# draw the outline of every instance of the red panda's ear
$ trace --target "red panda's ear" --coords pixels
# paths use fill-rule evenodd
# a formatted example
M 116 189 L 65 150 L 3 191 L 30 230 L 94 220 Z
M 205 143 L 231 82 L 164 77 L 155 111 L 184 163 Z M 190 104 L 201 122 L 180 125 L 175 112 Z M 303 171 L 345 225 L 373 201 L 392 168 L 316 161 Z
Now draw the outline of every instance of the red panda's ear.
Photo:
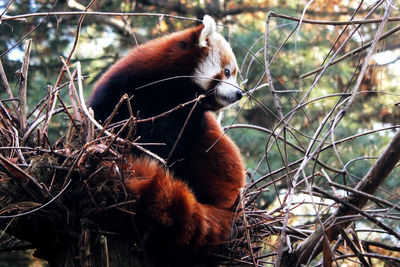
M 201 32 L 199 39 L 199 46 L 202 47 L 206 47 L 207 45 L 207 39 L 208 37 L 213 35 L 216 30 L 216 24 L 213 18 L 212 19 L 209 15 L 205 15 L 203 18 L 203 24 L 204 26 Z

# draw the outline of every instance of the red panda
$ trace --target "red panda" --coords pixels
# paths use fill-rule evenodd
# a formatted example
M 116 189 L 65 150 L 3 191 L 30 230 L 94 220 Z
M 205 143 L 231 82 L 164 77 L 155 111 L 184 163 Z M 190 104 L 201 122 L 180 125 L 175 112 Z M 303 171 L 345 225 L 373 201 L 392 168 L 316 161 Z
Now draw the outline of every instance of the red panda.
M 116 62 L 100 79 L 95 88 L 89 101 L 89 105 L 94 111 L 95 118 L 103 122 L 107 119 L 123 94 L 127 93 L 131 96 L 130 100 L 134 115 L 139 119 L 151 118 L 204 95 L 199 102 L 181 107 L 160 118 L 137 124 L 135 135 L 143 143 L 161 143 L 165 145 L 147 146 L 149 150 L 168 160 L 168 169 L 157 161 L 134 151 L 124 167 L 129 174 L 125 182 L 129 191 L 137 197 L 136 217 L 147 253 L 157 263 L 157 255 L 164 261 L 160 265 L 166 265 L 164 254 L 172 262 L 183 257 L 181 252 L 185 252 L 187 256 L 192 257 L 228 240 L 240 190 L 245 184 L 245 170 L 238 148 L 229 137 L 225 135 L 210 111 L 216 111 L 237 101 L 242 97 L 242 92 L 239 88 L 236 79 L 238 69 L 235 57 L 229 44 L 216 30 L 216 24 L 210 16 L 205 16 L 201 25 L 157 39 L 148 42 L 134 49 L 125 57 Z M 113 121 L 123 120 L 129 117 L 129 110 L 121 108 Z

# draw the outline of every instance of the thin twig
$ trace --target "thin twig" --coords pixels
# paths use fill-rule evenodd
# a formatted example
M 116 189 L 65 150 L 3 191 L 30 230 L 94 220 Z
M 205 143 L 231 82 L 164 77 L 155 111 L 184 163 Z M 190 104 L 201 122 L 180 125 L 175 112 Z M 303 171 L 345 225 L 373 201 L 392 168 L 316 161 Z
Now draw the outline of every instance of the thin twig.
M 340 21 L 336 21 L 316 20 L 301 18 L 299 18 L 283 14 L 275 13 L 277 12 L 270 11 L 271 15 L 269 16 L 274 17 L 281 18 L 294 21 L 301 22 L 306 24 L 327 25 L 333 25 L 335 26 L 346 25 L 367 24 L 380 23 L 384 20 L 382 19 L 368 19 L 360 20 Z M 391 22 L 400 21 L 400 17 L 391 17 L 387 20 Z
M 29 63 L 31 47 L 32 39 L 28 39 L 25 43 L 25 53 L 21 70 L 21 82 L 19 90 L 19 110 L 20 128 L 22 132 L 24 132 L 27 126 L 27 103 L 26 99 L 27 95 L 27 89 L 28 75 Z
M 7 4 L 3 11 L 1 12 L 0 17 L 0 21 L 1 21 L 3 16 L 8 10 L 11 5 L 15 0 L 10 0 Z
M 346 242 L 350 247 L 352 251 L 356 254 L 358 258 L 363 265 L 363 266 L 368 267 L 370 266 L 365 259 L 362 254 L 357 248 L 353 241 L 349 238 L 346 232 L 342 229 L 340 229 L 341 236 L 343 237 Z
M 4 157 L 0 155 L 0 164 L 8 171 L 10 175 L 18 179 L 27 179 L 33 182 L 40 190 L 44 190 L 45 188 L 33 177 L 20 168 L 9 160 Z
M 350 57 L 359 53 L 364 50 L 369 48 L 372 44 L 374 40 L 372 40 L 359 47 L 348 52 L 342 56 L 334 60 L 307 73 L 301 75 L 300 78 L 303 79 L 308 77 L 316 73 L 317 73 L 327 67 L 329 67 L 338 63 Z M 400 26 L 397 26 L 381 35 L 378 40 L 379 41 L 386 39 L 400 30 Z
M 78 60 L 77 64 L 78 88 L 79 95 L 82 109 L 87 118 L 95 125 L 98 129 L 103 130 L 104 128 L 101 124 L 97 122 L 89 111 L 85 103 L 83 92 L 82 78 L 80 62 Z M 165 165 L 166 161 L 154 153 L 136 144 L 132 143 L 133 146 L 145 153 L 156 159 Z M 107 136 L 114 137 L 115 135 L 106 130 L 104 130 L 104 132 Z M 121 142 L 128 142 L 118 137 L 117 137 L 116 141 Z
M 5 215 L 0 216 L 0 219 L 4 219 L 13 218 L 19 217 L 31 214 L 36 212 L 44 208 L 50 204 L 55 200 L 67 189 L 70 184 L 72 180 L 69 180 L 67 184 L 60 190 L 60 192 L 49 201 L 42 205 L 36 208 L 29 211 L 13 215 L 9 215 L 3 216 Z
M 1 18 L 1 22 L 2 21 L 31 18 L 32 17 L 55 16 L 66 16 L 70 15 L 75 16 L 80 15 L 111 16 L 119 16 L 117 17 L 126 16 L 141 16 L 162 17 L 160 16 L 171 18 L 183 20 L 194 21 L 202 21 L 195 18 L 191 18 L 163 13 L 150 13 L 142 12 L 144 13 L 136 12 L 108 12 L 86 11 L 66 11 L 62 12 L 58 11 L 59 12 L 41 12 L 25 14 L 5 17 Z M 220 26 L 222 25 L 217 24 Z
M 166 160 L 166 162 L 170 164 L 171 163 L 170 161 L 182 136 L 184 131 L 186 128 L 191 116 L 196 108 L 198 103 L 205 97 L 205 95 L 201 95 L 197 97 L 195 102 L 188 115 L 176 140 Z
M 355 190 L 367 193 L 368 194 L 373 194 L 397 164 L 400 159 L 400 131 L 398 131 L 390 143 L 369 171 L 355 188 Z M 361 210 L 368 200 L 368 196 L 361 196 L 358 194 L 352 194 L 345 201 L 330 195 L 328 197 L 344 205 L 324 223 L 331 228 L 332 233 L 331 238 L 334 239 L 339 233 L 339 229 L 345 228 L 349 223 L 335 224 L 337 218 L 349 215 L 353 215 L 359 213 L 372 221 L 384 229 L 389 233 L 400 239 L 400 234 L 391 228 Z M 320 237 L 322 234 L 321 229 L 317 229 L 314 233 L 307 238 L 293 253 L 287 255 L 287 260 L 294 259 L 299 264 L 308 260 L 308 258 L 314 250 L 318 252 L 321 250 L 319 242 Z M 328 196 L 325 191 L 317 189 L 319 193 L 325 194 Z
M 377 225 L 378 226 L 385 230 L 390 234 L 394 236 L 398 239 L 400 240 L 400 233 L 390 227 L 374 217 L 370 215 L 356 206 L 345 200 L 343 200 L 330 194 L 318 187 L 314 186 L 313 187 L 313 191 L 314 191 L 321 194 L 325 197 L 329 198 L 336 201 L 336 202 L 342 204 L 345 208 L 343 209 L 349 209 L 352 211 L 350 212 L 355 212 L 359 213 L 365 218 L 371 221 Z M 338 229 L 339 231 L 343 229 L 344 228 L 340 227 Z M 338 217 L 340 216 L 335 216 Z
M 392 204 L 392 203 L 381 198 L 376 197 L 373 195 L 360 191 L 357 190 L 331 181 L 328 181 L 327 184 L 344 190 L 351 192 L 355 194 L 361 195 L 368 198 L 372 201 L 388 206 L 399 211 L 400 211 L 400 206 Z
M 2 79 L 3 84 L 10 99 L 14 99 L 14 97 L 6 75 L 0 57 L 0 75 Z M 16 112 L 18 108 L 15 102 L 13 100 L 12 104 L 14 111 L 15 112 Z

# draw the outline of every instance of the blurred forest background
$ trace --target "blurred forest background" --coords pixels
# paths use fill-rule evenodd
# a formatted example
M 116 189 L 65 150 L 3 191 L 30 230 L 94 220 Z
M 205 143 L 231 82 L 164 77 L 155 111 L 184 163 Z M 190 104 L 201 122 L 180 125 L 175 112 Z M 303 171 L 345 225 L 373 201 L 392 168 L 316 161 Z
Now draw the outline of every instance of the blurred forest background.
M 166 0 L 122 1 L 96 0 L 87 11 L 98 12 L 125 12 L 125 15 L 88 14 L 84 19 L 75 51 L 72 55 L 70 64 L 81 61 L 86 99 L 99 76 L 112 64 L 135 46 L 154 38 L 192 26 L 206 14 L 210 14 L 219 24 L 218 30 L 229 40 L 237 57 L 240 70 L 239 82 L 247 95 L 236 105 L 222 112 L 222 123 L 240 148 L 248 169 L 249 192 L 257 190 L 255 201 L 257 209 L 270 211 L 277 207 L 286 205 L 291 182 L 296 179 L 289 225 L 304 225 L 314 223 L 316 212 L 311 204 L 309 186 L 316 185 L 340 197 L 346 196 L 348 191 L 326 184 L 331 181 L 353 188 L 366 173 L 394 136 L 400 125 L 400 37 L 398 30 L 400 18 L 398 2 L 391 6 L 390 1 L 334 0 L 295 1 L 289 0 Z M 73 47 L 80 15 L 71 12 L 84 11 L 90 0 L 32 1 L 0 1 L 0 59 L 12 91 L 17 96 L 21 79 L 21 68 L 27 38 L 32 40 L 29 69 L 27 97 L 31 120 L 40 113 L 40 102 L 48 95 L 48 85 L 54 85 L 63 65 L 60 57 L 67 58 Z M 368 220 L 360 219 L 352 226 L 361 241 L 383 243 L 396 249 L 386 251 L 387 258 L 372 257 L 372 266 L 394 266 L 400 262 L 400 241 L 381 230 L 372 231 L 376 226 Z M 9 244 L 10 237 L 0 231 L 0 266 L 14 266 L 19 265 L 41 266 L 42 262 L 35 260 L 28 263 L 32 251 L 16 252 L 3 244 Z M 396 167 L 374 195 L 399 207 L 400 186 L 399 171 Z M 368 212 L 399 232 L 399 209 L 370 205 Z M 65 114 L 53 117 L 49 131 L 49 139 L 52 144 L 68 130 Z M 388 34 L 377 43 L 369 60 L 365 63 L 370 43 L 379 30 Z M 336 208 L 330 200 L 319 200 L 317 216 Z M 15 104 L 1 82 L 0 99 L 8 106 Z M 326 64 L 334 55 L 334 60 L 344 56 L 342 60 L 321 72 L 309 73 Z M 279 248 L 277 239 L 270 237 L 263 246 L 270 252 Z M 390 6 L 391 13 L 387 23 L 381 27 L 380 21 Z M 68 89 L 59 90 L 59 95 L 68 105 Z M 360 262 L 356 259 L 346 261 L 347 266 L 357 266 Z M 343 23 L 351 20 L 369 22 L 358 24 Z M 301 161 L 311 154 L 314 160 Z M 363 63 L 368 64 L 360 77 Z M 303 161 L 300 174 L 294 177 Z M 383 250 L 379 245 L 372 249 Z M 267 25 L 267 13 L 271 14 Z M 29 246 L 21 242 L 20 247 Z M 55 15 L 46 12 L 60 12 Z

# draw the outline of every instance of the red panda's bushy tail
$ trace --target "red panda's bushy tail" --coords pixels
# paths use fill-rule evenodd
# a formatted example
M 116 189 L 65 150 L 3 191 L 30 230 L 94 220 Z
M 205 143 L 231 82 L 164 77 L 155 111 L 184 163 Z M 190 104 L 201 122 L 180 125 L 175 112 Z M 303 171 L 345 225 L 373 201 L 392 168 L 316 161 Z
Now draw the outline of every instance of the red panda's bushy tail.
M 157 239 L 161 241 L 169 238 L 169 246 L 186 247 L 190 247 L 193 249 L 203 249 L 203 246 L 215 245 L 224 242 L 229 238 L 232 220 L 234 215 L 234 211 L 215 207 L 198 202 L 187 184 L 180 180 L 174 178 L 173 175 L 156 161 L 145 157 L 139 158 L 135 158 L 131 157 L 126 170 L 128 171 L 129 175 L 126 180 L 126 186 L 137 198 L 137 209 L 147 221 L 149 228 L 163 229 L 157 233 Z

